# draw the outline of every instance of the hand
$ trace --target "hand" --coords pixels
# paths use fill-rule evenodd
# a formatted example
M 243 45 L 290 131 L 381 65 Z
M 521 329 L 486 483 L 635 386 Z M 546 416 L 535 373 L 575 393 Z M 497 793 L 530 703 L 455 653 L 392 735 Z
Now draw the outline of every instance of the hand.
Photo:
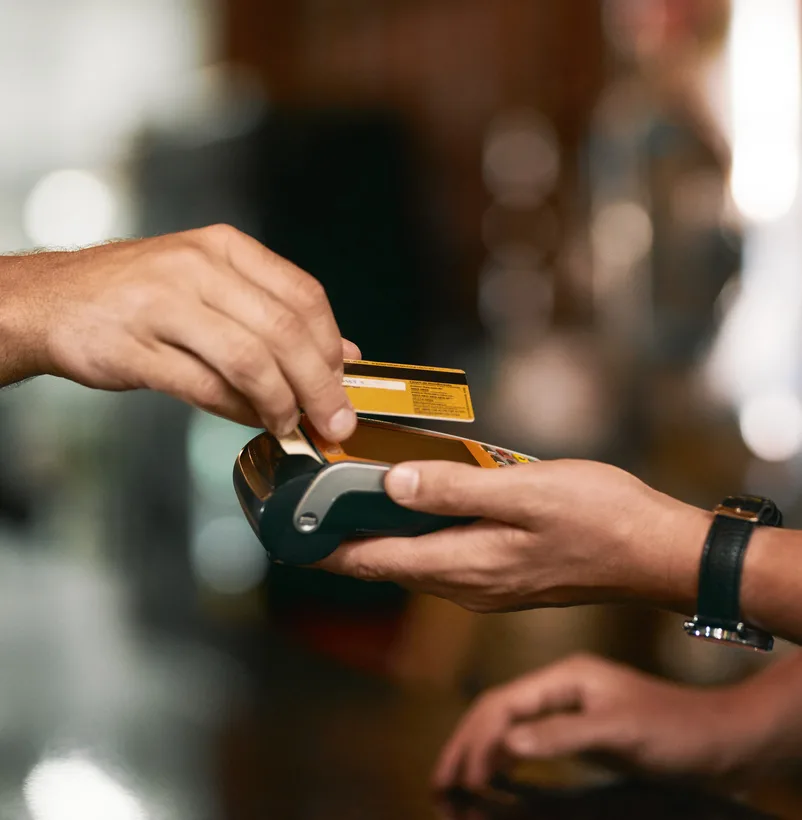
M 485 612 L 608 601 L 644 599 L 686 608 L 694 606 L 699 558 L 710 520 L 709 514 L 656 492 L 631 475 L 608 465 L 581 461 L 554 461 L 491 470 L 448 462 L 425 462 L 400 465 L 389 471 L 385 485 L 390 496 L 400 505 L 433 513 L 482 518 L 481 522 L 415 538 L 370 539 L 344 545 L 319 565 L 324 569 L 365 579 L 393 581 L 414 590 L 446 598 L 472 610 Z
M 21 376 L 51 373 L 91 387 L 109 390 L 147 388 L 165 392 L 200 408 L 251 426 L 264 426 L 278 434 L 288 433 L 297 423 L 300 404 L 321 432 L 337 442 L 349 437 L 357 422 L 341 380 L 343 358 L 361 357 L 355 345 L 342 340 L 324 290 L 314 278 L 228 225 L 212 227 L 145 240 L 115 243 L 70 253 L 48 253 L 8 259 L 5 274 L 6 323 L 28 363 Z
M 756 705 L 748 702 L 740 687 L 696 689 L 663 681 L 596 657 L 575 656 L 488 692 L 469 710 L 442 751 L 432 782 L 440 790 L 460 787 L 476 791 L 485 787 L 496 772 L 516 762 L 552 758 L 589 752 L 607 754 L 647 772 L 663 775 L 723 775 L 754 763 L 770 740 L 770 730 Z

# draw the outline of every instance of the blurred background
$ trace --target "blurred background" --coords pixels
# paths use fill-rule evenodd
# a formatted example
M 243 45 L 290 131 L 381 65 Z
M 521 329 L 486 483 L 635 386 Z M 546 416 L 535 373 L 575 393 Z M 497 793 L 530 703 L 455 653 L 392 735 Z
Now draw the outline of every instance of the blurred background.
M 790 526 L 802 527 L 802 264 L 800 4 L 795 0 L 226 0 L 0 0 L 0 252 L 82 246 L 115 237 L 146 236 L 226 221 L 300 264 L 325 284 L 343 332 L 371 359 L 465 368 L 478 412 L 472 429 L 437 427 L 544 457 L 588 457 L 615 463 L 688 502 L 709 508 L 733 491 L 760 492 L 778 500 Z M 230 480 L 235 455 L 255 432 L 194 411 L 159 395 L 98 393 L 45 377 L 0 394 L 0 816 L 26 820 L 425 816 L 403 797 L 370 813 L 375 785 L 422 778 L 465 699 L 492 685 L 578 650 L 594 651 L 673 678 L 705 684 L 737 680 L 758 668 L 759 656 L 688 641 L 676 616 L 604 607 L 480 617 L 393 588 L 270 568 L 238 508 Z M 386 769 L 321 775 L 348 744 L 387 746 L 416 719 L 425 741 L 399 744 Z M 364 813 L 348 812 L 357 793 Z

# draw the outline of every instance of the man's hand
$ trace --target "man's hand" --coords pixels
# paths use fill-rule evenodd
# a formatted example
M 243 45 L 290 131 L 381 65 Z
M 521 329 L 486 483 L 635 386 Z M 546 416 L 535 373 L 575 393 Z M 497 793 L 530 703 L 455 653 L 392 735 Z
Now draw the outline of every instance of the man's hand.
M 70 253 L 49 253 L 0 259 L 0 383 L 40 374 L 59 375 L 93 388 L 116 390 L 147 388 L 167 393 L 203 409 L 251 426 L 263 426 L 280 435 L 297 425 L 299 405 L 327 437 L 338 442 L 350 436 L 357 422 L 341 380 L 343 358 L 360 358 L 358 348 L 342 339 L 324 291 L 314 278 L 228 225 L 213 227 L 145 240 L 116 243 Z
M 583 753 L 602 753 L 655 775 L 724 775 L 755 764 L 771 740 L 773 725 L 759 705 L 762 698 L 748 698 L 748 687 L 699 689 L 672 684 L 592 656 L 576 656 L 487 692 L 465 715 L 441 753 L 433 778 L 435 789 L 444 790 L 454 787 L 481 790 L 495 773 L 519 761 L 539 760 Z
M 319 565 L 324 569 L 365 579 L 394 581 L 408 588 L 446 598 L 476 612 L 506 611 L 533 607 L 644 599 L 687 608 L 693 608 L 699 559 L 711 516 L 655 491 L 627 473 L 607 465 L 580 461 L 553 461 L 492 470 L 448 462 L 427 462 L 399 465 L 389 472 L 385 485 L 389 495 L 401 505 L 433 513 L 481 518 L 481 522 L 415 538 L 371 539 L 344 545 Z

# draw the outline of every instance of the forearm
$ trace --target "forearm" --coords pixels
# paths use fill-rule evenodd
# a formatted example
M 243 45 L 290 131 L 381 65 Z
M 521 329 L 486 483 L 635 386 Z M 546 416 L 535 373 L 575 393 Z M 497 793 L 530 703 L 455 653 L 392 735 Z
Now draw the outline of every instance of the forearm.
M 0 388 L 45 372 L 44 361 L 45 343 L 39 311 L 44 294 L 40 294 L 40 299 L 35 298 L 34 282 L 40 279 L 43 272 L 54 264 L 54 257 L 62 255 L 45 253 L 25 256 L 0 256 Z
M 798 644 L 802 644 L 802 531 L 762 528 L 754 533 L 747 549 L 744 564 L 741 589 L 742 613 L 745 621 Z

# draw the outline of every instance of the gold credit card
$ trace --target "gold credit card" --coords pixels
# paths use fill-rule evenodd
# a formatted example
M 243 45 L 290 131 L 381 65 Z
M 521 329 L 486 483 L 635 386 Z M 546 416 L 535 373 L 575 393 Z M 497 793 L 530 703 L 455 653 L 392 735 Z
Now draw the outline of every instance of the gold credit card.
M 350 400 L 357 413 L 450 421 L 474 422 L 474 413 L 465 372 L 461 370 L 364 361 L 346 360 L 344 364 L 344 377 L 343 382 Z

